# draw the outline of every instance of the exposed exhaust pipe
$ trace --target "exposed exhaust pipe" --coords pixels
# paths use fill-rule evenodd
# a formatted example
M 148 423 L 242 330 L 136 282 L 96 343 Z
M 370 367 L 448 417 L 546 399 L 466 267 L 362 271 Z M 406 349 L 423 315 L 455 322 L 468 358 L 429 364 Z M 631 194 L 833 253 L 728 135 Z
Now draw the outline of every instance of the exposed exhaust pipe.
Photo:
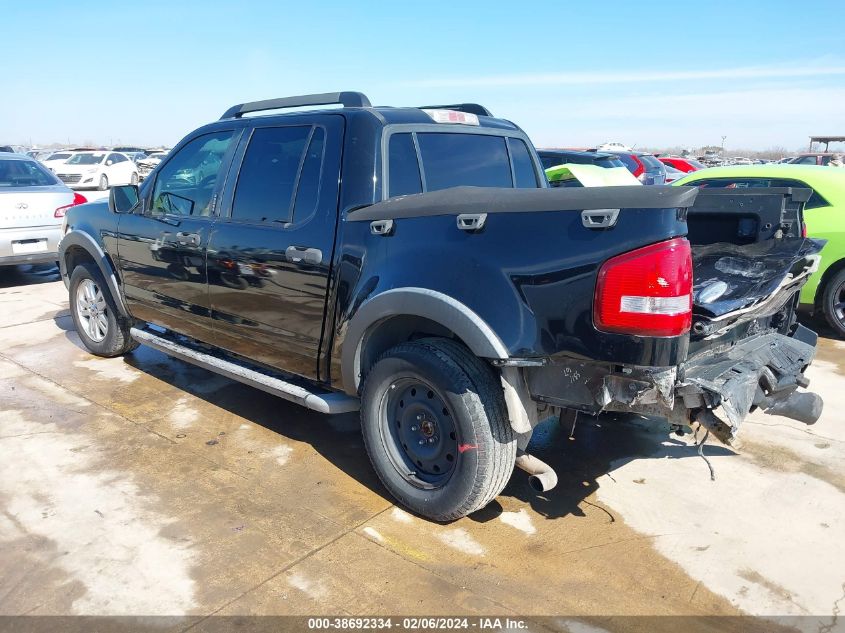
M 784 416 L 801 422 L 810 425 L 814 424 L 821 415 L 823 407 L 823 400 L 818 394 L 811 392 L 800 392 L 794 391 L 788 397 L 781 399 L 766 398 L 759 404 L 766 414 Z
M 517 452 L 516 462 L 516 466 L 529 474 L 529 485 L 538 492 L 545 492 L 554 488 L 558 482 L 558 478 L 552 467 L 536 457 L 528 454 L 521 450 Z

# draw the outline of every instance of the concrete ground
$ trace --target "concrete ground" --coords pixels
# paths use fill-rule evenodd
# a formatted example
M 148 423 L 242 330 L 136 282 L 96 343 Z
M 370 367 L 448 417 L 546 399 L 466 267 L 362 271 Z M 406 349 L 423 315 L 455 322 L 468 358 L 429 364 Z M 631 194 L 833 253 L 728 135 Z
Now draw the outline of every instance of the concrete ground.
M 534 493 L 519 470 L 497 501 L 469 518 L 441 526 L 397 509 L 374 475 L 362 445 L 356 416 L 324 417 L 142 347 L 124 358 L 106 360 L 89 355 L 82 347 L 68 315 L 66 291 L 53 267 L 0 268 L 0 615 L 183 615 L 177 629 L 185 629 L 211 615 L 324 614 L 475 614 L 564 616 L 544 625 L 564 632 L 646 630 L 632 615 L 817 616 L 791 623 L 805 630 L 837 631 L 845 604 L 845 380 L 845 343 L 824 337 L 809 376 L 827 403 L 823 417 L 814 427 L 754 413 L 744 427 L 740 453 L 713 444 L 705 450 L 717 474 L 714 482 L 688 438 L 669 437 L 664 426 L 639 419 L 606 416 L 580 421 L 573 436 L 553 423 L 537 432 L 535 452 L 558 469 L 560 486 L 544 495 Z M 722 619 L 702 630 L 776 630 L 772 622 Z

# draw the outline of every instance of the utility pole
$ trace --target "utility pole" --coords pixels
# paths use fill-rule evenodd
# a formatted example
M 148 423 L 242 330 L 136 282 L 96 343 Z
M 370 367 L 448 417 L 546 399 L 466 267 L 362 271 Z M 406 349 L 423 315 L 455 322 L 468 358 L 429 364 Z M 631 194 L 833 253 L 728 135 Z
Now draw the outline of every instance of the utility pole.
M 725 145 L 726 135 L 722 135 L 721 138 L 722 139 L 721 150 L 722 155 L 724 158 Z

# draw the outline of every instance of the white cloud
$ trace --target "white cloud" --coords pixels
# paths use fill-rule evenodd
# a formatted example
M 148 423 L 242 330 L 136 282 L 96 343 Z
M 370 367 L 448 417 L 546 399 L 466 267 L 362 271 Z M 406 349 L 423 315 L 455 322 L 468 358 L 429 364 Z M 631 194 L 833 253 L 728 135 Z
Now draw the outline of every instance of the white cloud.
M 414 80 L 397 83 L 402 86 L 427 88 L 466 87 L 560 86 L 687 81 L 814 77 L 845 75 L 845 64 L 811 62 L 803 65 L 789 65 L 749 66 L 729 68 L 669 71 L 643 71 L 635 72 L 603 71 L 577 71 L 542 73 L 521 73 L 481 76 L 449 77 Z
M 841 104 L 845 104 L 845 87 L 780 87 L 767 85 L 733 90 L 698 91 L 673 94 L 663 87 L 610 97 L 590 94 L 568 96 L 564 103 L 537 95 L 537 100 L 515 104 L 505 111 L 497 108 L 493 111 L 517 122 L 525 129 L 537 146 L 590 146 L 609 140 L 617 140 L 630 145 L 657 146 L 720 144 L 721 135 L 727 135 L 727 147 L 764 149 L 775 145 L 793 149 L 803 147 L 811 134 L 821 134 L 836 128 L 841 121 Z

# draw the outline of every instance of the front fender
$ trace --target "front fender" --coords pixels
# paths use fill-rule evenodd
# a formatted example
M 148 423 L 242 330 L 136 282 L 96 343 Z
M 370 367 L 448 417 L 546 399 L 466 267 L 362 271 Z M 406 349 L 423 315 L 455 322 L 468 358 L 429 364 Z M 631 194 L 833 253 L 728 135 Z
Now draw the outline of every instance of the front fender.
M 77 229 L 72 229 L 65 234 L 58 246 L 60 273 L 63 281 L 68 288 L 72 271 L 68 269 L 68 255 L 70 250 L 75 247 L 83 249 L 93 260 L 98 267 L 105 280 L 111 294 L 118 309 L 125 318 L 131 318 L 121 293 L 116 274 L 111 262 L 102 248 L 89 234 Z

